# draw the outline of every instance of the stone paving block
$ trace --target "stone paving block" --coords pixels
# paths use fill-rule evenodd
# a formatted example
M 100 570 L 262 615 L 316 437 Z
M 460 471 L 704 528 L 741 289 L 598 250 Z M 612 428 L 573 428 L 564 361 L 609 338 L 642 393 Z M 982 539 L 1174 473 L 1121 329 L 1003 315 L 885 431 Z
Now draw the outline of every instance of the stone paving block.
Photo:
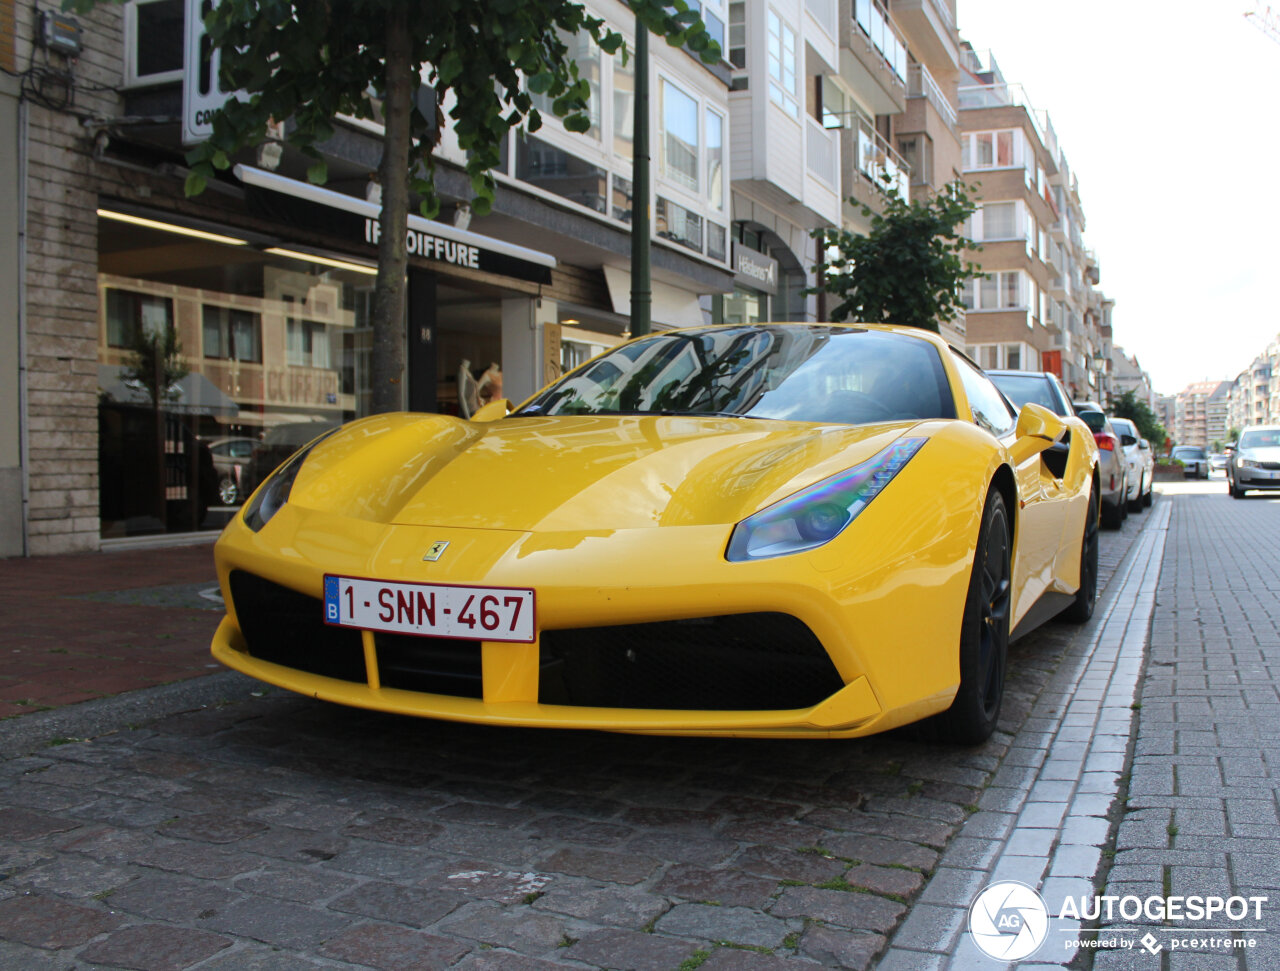
M 1016 827 L 1004 843 L 1002 852 L 1017 856 L 1048 856 L 1051 848 L 1057 839 L 1057 834 L 1056 830 Z
M 627 852 L 659 860 L 690 863 L 705 866 L 713 866 L 726 861 L 739 851 L 739 844 L 733 840 L 721 839 L 711 839 L 674 834 L 647 832 L 642 833 L 627 841 L 621 849 Z
M 940 954 L 934 954 L 897 947 L 892 947 L 882 955 L 876 965 L 877 971 L 943 971 L 949 958 Z
M 950 906 L 967 905 L 987 883 L 989 878 L 985 870 L 965 869 L 949 867 L 940 867 L 928 880 L 917 902 Z
M 784 952 L 785 956 L 727 947 L 717 947 L 699 967 L 699 971 L 779 971 L 813 969 L 820 967 L 817 963 L 796 956 L 790 952 Z
M 401 927 L 370 924 L 365 924 L 346 930 L 323 944 L 319 949 L 321 954 L 365 967 L 371 967 L 387 971 L 434 971 L 454 964 L 471 950 L 471 946 L 460 941 Z
M 351 824 L 343 828 L 342 833 L 347 836 L 405 846 L 420 846 L 429 843 L 443 832 L 443 827 L 437 823 L 414 819 L 408 819 L 392 816 L 363 816 Z
M 785 918 L 812 918 L 843 928 L 884 933 L 892 929 L 907 909 L 903 904 L 866 893 L 819 889 L 810 887 L 788 887 L 768 910 L 775 916 Z
M 846 931 L 819 925 L 812 925 L 805 930 L 800 939 L 800 953 L 811 958 L 824 966 L 861 971 L 875 966 L 875 957 L 885 948 L 886 940 L 881 935 Z
M 1083 816 L 1079 817 L 1067 817 L 1059 835 L 1059 842 L 1064 845 L 1075 844 L 1101 846 L 1106 845 L 1111 826 L 1110 820 L 1100 817 Z
M 417 928 L 426 928 L 463 905 L 467 899 L 459 893 L 413 887 L 405 887 L 389 883 L 369 882 L 329 902 L 329 910 L 358 915 Z
M 732 869 L 714 870 L 676 863 L 665 872 L 654 887 L 655 892 L 665 896 L 681 898 L 697 902 L 709 902 L 727 906 L 763 907 L 778 887 L 778 879 L 757 876 Z
M 567 963 L 558 961 L 539 959 L 509 951 L 490 948 L 473 951 L 453 967 L 458 971 L 561 971 L 569 966 L 580 969 L 584 966 L 577 962 Z
M 790 932 L 799 930 L 803 925 L 799 920 L 788 921 L 764 914 L 753 908 L 710 906 L 702 904 L 678 904 L 657 920 L 654 929 L 663 934 L 688 939 L 770 948 L 780 947 Z
M 260 897 L 252 898 L 242 897 L 210 916 L 197 915 L 199 925 L 221 932 L 249 938 L 289 949 L 312 951 L 324 941 L 331 939 L 353 924 L 353 919 L 345 915 L 305 906 L 289 901 Z
M 55 834 L 63 833 L 80 828 L 83 824 L 76 820 L 64 818 L 48 813 L 15 808 L 2 808 L 0 812 L 0 833 L 4 833 L 9 839 L 23 841 L 40 839 Z
M 1001 856 L 991 870 L 991 882 L 1010 880 L 1023 883 L 1033 888 L 1038 887 L 1049 865 L 1049 860 L 1042 856 L 1019 856 L 1006 853 Z M 1058 875 L 1077 875 L 1075 874 L 1063 873 Z M 1054 858 L 1056 864 L 1057 853 Z
M 60 949 L 77 946 L 124 923 L 121 917 L 102 909 L 75 905 L 44 894 L 23 894 L 0 900 L 0 939 L 48 949 Z
M 448 890 L 472 898 L 486 899 L 505 904 L 527 903 L 558 881 L 556 877 L 534 871 L 518 871 L 481 869 L 484 864 L 476 861 L 458 863 L 452 860 L 445 868 L 420 880 L 418 886 L 427 887 L 438 886 L 442 877 Z M 561 882 L 569 882 L 559 877 Z
M 846 871 L 847 863 L 831 855 L 817 852 L 805 852 L 766 846 L 754 846 L 746 849 L 733 860 L 733 868 L 777 881 L 788 880 L 814 884 L 838 877 Z
M 552 815 L 533 820 L 524 827 L 524 831 L 539 838 L 560 840 L 580 845 L 615 848 L 635 833 L 634 827 L 612 823 L 589 820 L 562 815 Z
M 564 956 L 597 967 L 606 967 L 620 971 L 668 971 L 679 966 L 700 949 L 694 942 L 625 930 L 605 929 L 589 933 L 565 949 Z
M 243 876 L 233 882 L 235 889 L 250 894 L 261 894 L 302 903 L 313 903 L 333 897 L 350 888 L 356 883 L 354 879 L 314 868 L 269 864 L 266 868 Z
M 46 893 L 64 897 L 81 898 L 104 897 L 133 879 L 135 874 L 125 867 L 106 865 L 69 856 L 62 856 L 32 867 L 17 875 L 8 875 L 7 888 L 17 893 Z
M 893 939 L 894 949 L 904 948 L 912 950 L 950 954 L 955 942 L 967 926 L 967 908 L 970 901 L 966 900 L 963 907 L 942 906 L 916 903 L 911 909 Z
M 536 910 L 566 915 L 583 921 L 639 930 L 647 926 L 671 907 L 667 901 L 646 891 L 627 887 L 596 887 L 588 885 L 572 885 L 567 883 L 563 889 L 558 885 L 537 898 L 531 905 Z
M 941 861 L 942 866 L 977 869 L 985 869 L 990 866 L 1003 849 L 1004 841 L 980 839 L 962 835 L 954 839 L 942 856 Z
M 233 843 L 266 830 L 267 826 L 263 823 L 221 813 L 205 813 L 184 816 L 162 824 L 156 829 L 162 834 L 170 837 L 217 844 Z
M 224 911 L 244 896 L 212 882 L 162 873 L 147 873 L 114 892 L 109 899 L 111 908 L 154 920 L 185 923 L 213 916 Z
M 570 919 L 543 912 L 533 912 L 525 907 L 508 910 L 489 902 L 481 902 L 466 905 L 441 921 L 433 928 L 433 932 L 467 939 L 481 944 L 508 948 L 529 955 L 540 955 L 555 949 L 573 938 L 577 926 Z M 618 931 L 623 934 L 632 932 Z
M 77 955 L 83 960 L 136 971 L 181 971 L 214 955 L 232 944 L 230 940 L 219 935 L 195 929 L 174 927 L 169 925 L 148 924 L 129 927 L 113 932 L 104 940 L 92 943 Z
M 550 873 L 562 873 L 615 883 L 630 884 L 640 883 L 656 870 L 659 865 L 658 861 L 635 855 L 626 855 L 599 850 L 580 848 L 566 848 L 553 853 L 539 867 L 542 871 Z

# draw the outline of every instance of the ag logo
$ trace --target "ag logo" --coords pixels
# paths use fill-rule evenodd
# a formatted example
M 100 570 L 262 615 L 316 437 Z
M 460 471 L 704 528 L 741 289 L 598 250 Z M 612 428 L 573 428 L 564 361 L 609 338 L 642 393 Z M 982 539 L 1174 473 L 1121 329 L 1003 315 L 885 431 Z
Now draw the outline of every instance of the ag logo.
M 449 545 L 449 541 L 437 541 L 429 546 L 426 552 L 422 557 L 423 561 L 434 562 L 439 560 Z
M 1044 941 L 1048 927 L 1048 911 L 1043 899 L 1037 891 L 1023 884 L 1012 881 L 1002 881 L 985 888 L 972 903 L 969 912 L 969 931 L 977 947 L 989 957 L 1003 961 L 1018 961 L 1034 953 Z

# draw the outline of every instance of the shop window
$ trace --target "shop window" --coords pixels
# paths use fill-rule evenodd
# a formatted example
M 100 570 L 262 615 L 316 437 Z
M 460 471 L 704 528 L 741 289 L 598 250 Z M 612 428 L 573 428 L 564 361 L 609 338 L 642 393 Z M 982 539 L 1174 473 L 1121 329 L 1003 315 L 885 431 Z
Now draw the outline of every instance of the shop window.
M 173 301 L 169 298 L 116 289 L 108 289 L 106 293 L 107 345 L 113 348 L 131 348 L 141 333 L 159 333 L 171 331 L 174 325 Z
M 701 216 L 669 200 L 659 197 L 655 209 L 655 232 L 659 237 L 671 240 L 698 252 L 703 252 L 702 227 L 703 220 Z
M 601 213 L 606 212 L 606 197 L 607 171 L 536 137 L 526 135 L 517 141 L 517 178 L 530 184 Z
M 262 361 L 261 322 L 258 314 L 236 309 L 206 304 L 202 308 L 203 351 L 206 358 L 257 363 Z
M 128 83 L 137 84 L 180 80 L 182 76 L 184 45 L 184 0 L 135 0 L 125 7 L 126 74 Z

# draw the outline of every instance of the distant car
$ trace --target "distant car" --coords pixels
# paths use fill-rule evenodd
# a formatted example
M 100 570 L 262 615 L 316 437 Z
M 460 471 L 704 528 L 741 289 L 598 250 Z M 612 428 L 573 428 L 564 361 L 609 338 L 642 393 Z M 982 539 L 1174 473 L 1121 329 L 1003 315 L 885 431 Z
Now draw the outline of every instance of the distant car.
M 1243 498 L 1248 489 L 1280 489 L 1280 426 L 1259 426 L 1245 429 L 1236 444 L 1236 448 L 1227 467 L 1229 494 L 1235 498 Z
M 1181 462 L 1183 467 L 1184 477 L 1191 477 L 1209 479 L 1209 460 L 1207 452 L 1203 447 L 1195 446 L 1174 446 L 1170 457 Z
M 1228 463 L 1228 456 L 1223 453 L 1214 453 L 1209 456 L 1210 471 L 1215 472 L 1219 471 L 1226 472 Z
M 265 430 L 262 441 L 254 442 L 249 461 L 243 472 L 241 494 L 247 498 L 268 475 L 302 446 L 324 432 L 337 427 L 338 423 L 318 420 L 277 424 Z
M 1099 404 L 1085 401 L 1072 403 L 1075 412 L 1092 431 L 1099 450 L 1099 470 L 1101 478 L 1102 502 L 1102 516 L 1104 524 L 1112 528 L 1119 528 L 1128 515 L 1128 463 L 1120 442 L 1120 436 Z
M 213 461 L 218 477 L 218 496 L 223 505 L 233 505 L 243 501 L 247 494 L 245 487 L 247 477 L 246 472 L 257 440 L 245 437 L 225 437 L 210 440 L 206 443 L 213 457 Z
M 1113 427 L 1120 436 L 1121 446 L 1126 458 L 1129 482 L 1128 499 L 1130 511 L 1137 512 L 1151 505 L 1154 471 L 1154 459 L 1148 445 L 1143 451 L 1143 440 L 1136 426 L 1131 420 L 1112 416 L 1110 420 Z

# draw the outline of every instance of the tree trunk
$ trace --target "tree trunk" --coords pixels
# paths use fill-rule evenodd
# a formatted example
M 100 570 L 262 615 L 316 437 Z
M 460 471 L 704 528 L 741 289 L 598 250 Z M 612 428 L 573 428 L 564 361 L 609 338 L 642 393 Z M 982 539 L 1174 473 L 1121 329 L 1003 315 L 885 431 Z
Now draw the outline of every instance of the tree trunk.
M 383 106 L 385 130 L 383 155 L 379 169 L 382 197 L 378 267 L 373 314 L 372 396 L 371 411 L 378 414 L 404 408 L 405 334 L 404 315 L 407 261 L 406 241 L 409 187 L 408 161 L 411 142 L 411 112 L 418 81 L 411 58 L 407 5 L 389 4 L 386 16 L 386 88 Z

